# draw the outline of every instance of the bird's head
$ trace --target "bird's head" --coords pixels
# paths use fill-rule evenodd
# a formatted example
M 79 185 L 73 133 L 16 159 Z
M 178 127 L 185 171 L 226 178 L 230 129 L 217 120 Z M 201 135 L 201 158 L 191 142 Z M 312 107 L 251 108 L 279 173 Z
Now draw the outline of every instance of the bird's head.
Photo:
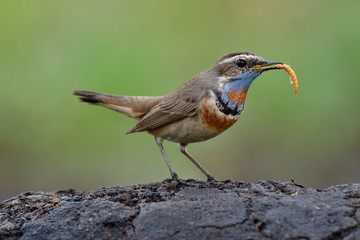
M 229 111 L 234 115 L 238 114 L 243 109 L 248 89 L 255 78 L 265 71 L 275 69 L 274 65 L 283 63 L 277 62 L 270 62 L 265 60 L 265 59 L 250 52 L 233 52 L 224 56 L 217 61 L 212 68 L 212 72 L 216 74 L 216 78 L 217 92 L 219 100 L 225 108 L 229 108 Z
M 279 62 L 271 62 L 267 61 L 262 57 L 254 54 L 250 52 L 233 52 L 226 55 L 221 58 L 214 64 L 213 68 L 219 77 L 220 81 L 224 83 L 228 82 L 237 81 L 241 81 L 244 85 L 249 86 L 255 78 L 259 76 L 263 72 L 268 70 L 275 69 L 274 65 L 283 63 Z

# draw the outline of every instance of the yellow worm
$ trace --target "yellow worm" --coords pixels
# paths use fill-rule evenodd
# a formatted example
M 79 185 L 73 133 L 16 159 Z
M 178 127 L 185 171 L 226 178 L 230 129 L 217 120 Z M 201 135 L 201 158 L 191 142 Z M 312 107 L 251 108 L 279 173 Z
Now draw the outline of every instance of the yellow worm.
M 292 69 L 289 65 L 283 64 L 278 64 L 274 66 L 279 69 L 283 69 L 289 74 L 291 82 L 292 82 L 295 93 L 298 92 L 298 81 L 294 71 Z

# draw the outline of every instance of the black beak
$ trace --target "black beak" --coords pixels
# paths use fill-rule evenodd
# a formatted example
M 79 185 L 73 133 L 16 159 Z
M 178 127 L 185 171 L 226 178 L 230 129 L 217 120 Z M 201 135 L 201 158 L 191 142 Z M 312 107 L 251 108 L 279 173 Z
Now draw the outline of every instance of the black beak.
M 275 65 L 280 64 L 284 64 L 281 62 L 264 62 L 260 63 L 251 68 L 251 70 L 262 70 L 262 72 L 264 71 L 276 69 L 279 69 L 274 66 Z

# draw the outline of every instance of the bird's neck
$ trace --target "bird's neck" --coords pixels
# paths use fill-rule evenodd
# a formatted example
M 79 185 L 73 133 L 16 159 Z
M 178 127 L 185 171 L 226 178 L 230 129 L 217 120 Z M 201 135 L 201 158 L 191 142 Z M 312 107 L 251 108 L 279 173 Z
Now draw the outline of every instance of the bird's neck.
M 241 112 L 244 108 L 247 94 L 249 88 L 253 80 L 249 80 L 245 81 L 241 80 L 235 80 L 230 82 L 229 82 L 224 85 L 222 93 L 217 95 L 219 103 L 222 105 L 221 111 L 225 114 L 237 115 L 241 113 Z

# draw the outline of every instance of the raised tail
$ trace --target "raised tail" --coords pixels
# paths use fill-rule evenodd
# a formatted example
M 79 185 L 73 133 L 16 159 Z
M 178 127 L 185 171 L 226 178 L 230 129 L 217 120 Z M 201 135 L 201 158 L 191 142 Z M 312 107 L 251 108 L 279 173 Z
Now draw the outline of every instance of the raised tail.
M 140 119 L 147 113 L 157 104 L 161 101 L 163 97 L 156 97 L 134 96 L 127 96 L 107 94 L 89 91 L 81 90 L 74 90 L 72 94 L 79 96 L 80 100 L 87 103 L 96 105 L 100 105 L 112 110 L 122 113 L 128 116 L 138 120 Z

